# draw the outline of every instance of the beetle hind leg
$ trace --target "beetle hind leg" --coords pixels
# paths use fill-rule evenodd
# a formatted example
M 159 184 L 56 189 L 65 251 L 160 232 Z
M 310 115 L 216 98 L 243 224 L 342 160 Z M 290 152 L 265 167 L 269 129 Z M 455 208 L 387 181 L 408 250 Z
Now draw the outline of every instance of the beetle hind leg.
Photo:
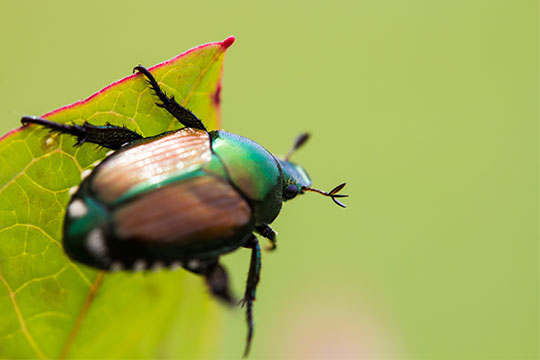
M 230 292 L 230 289 L 228 275 L 226 269 L 218 262 L 208 268 L 203 274 L 205 278 L 207 284 L 212 294 L 220 300 L 224 302 L 229 305 L 234 305 L 236 301 Z
M 202 122 L 192 112 L 181 105 L 174 99 L 174 96 L 168 97 L 163 91 L 151 73 L 143 65 L 138 65 L 132 70 L 142 73 L 146 78 L 152 89 L 161 102 L 156 104 L 156 105 L 165 109 L 182 124 L 187 127 L 194 128 L 207 131 Z
M 226 269 L 221 265 L 217 259 L 206 260 L 204 261 L 193 259 L 188 261 L 184 268 L 189 271 L 204 277 L 207 285 L 212 295 L 218 299 L 231 306 L 236 304 L 236 299 L 231 294 L 228 275 Z
M 246 319 L 248 327 L 248 332 L 245 350 L 243 356 L 246 357 L 249 353 L 253 336 L 254 329 L 253 318 L 253 302 L 256 298 L 256 289 L 260 279 L 261 263 L 261 250 L 257 238 L 252 234 L 244 246 L 251 249 L 250 265 L 244 297 L 241 302 L 242 306 L 246 306 Z
M 43 126 L 49 129 L 53 132 L 57 132 L 74 136 L 77 138 L 76 146 L 81 145 L 86 142 L 96 144 L 109 149 L 116 150 L 124 145 L 143 138 L 141 135 L 127 128 L 108 124 L 103 126 L 98 126 L 87 123 L 83 125 L 72 124 L 74 125 L 53 122 L 42 118 L 30 116 L 24 116 L 21 120 L 22 125 L 30 124 L 34 124 Z

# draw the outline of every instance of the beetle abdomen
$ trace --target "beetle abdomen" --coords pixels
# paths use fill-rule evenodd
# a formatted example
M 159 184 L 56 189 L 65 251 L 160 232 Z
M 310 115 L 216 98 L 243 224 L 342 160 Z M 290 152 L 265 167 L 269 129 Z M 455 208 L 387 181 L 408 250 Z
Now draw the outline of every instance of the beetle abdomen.
M 124 199 L 174 181 L 185 174 L 196 170 L 211 159 L 212 155 L 208 134 L 204 131 L 188 128 L 166 134 L 157 138 L 153 138 L 149 141 L 142 141 L 133 146 L 127 148 L 116 153 L 110 158 L 103 162 L 95 171 L 92 181 L 92 188 L 99 199 L 109 204 L 119 203 Z
M 147 264 L 154 263 L 171 264 L 177 261 L 183 262 L 195 258 L 203 259 L 218 256 L 242 246 L 254 227 L 251 206 L 226 180 L 206 174 L 204 171 L 196 171 L 191 177 L 151 190 L 112 207 L 88 196 L 89 181 L 85 181 L 68 206 L 65 223 L 64 249 L 72 258 L 95 267 L 107 269 L 115 262 L 125 268 L 134 267 L 138 260 L 143 259 Z
M 212 243 L 217 240 L 233 238 L 244 227 L 250 223 L 251 217 L 251 210 L 248 203 L 226 181 L 205 175 L 195 177 L 154 190 L 126 203 L 114 212 L 113 221 L 115 232 L 119 239 L 132 239 L 140 243 L 157 243 L 175 245 L 191 245 L 195 244 L 212 247 Z

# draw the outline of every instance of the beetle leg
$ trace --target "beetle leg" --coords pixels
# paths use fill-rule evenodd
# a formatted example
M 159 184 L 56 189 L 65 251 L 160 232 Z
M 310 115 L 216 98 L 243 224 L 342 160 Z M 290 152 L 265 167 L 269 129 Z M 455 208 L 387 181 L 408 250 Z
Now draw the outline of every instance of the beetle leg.
M 86 142 L 96 144 L 114 150 L 118 149 L 125 144 L 144 138 L 137 133 L 127 128 L 108 124 L 104 126 L 98 126 L 87 123 L 80 125 L 75 124 L 71 125 L 53 122 L 39 117 L 25 116 L 21 120 L 22 125 L 31 124 L 37 124 L 48 128 L 53 132 L 57 132 L 71 135 L 77 137 L 77 141 L 76 146 L 81 145 Z
M 232 296 L 230 292 L 229 281 L 228 275 L 226 269 L 218 262 L 213 263 L 203 274 L 205 278 L 207 284 L 210 290 L 214 296 L 223 301 L 229 305 L 234 305 L 236 301 Z
M 270 247 L 268 247 L 264 250 L 275 250 L 277 246 L 276 243 L 276 237 L 277 233 L 268 225 L 264 224 L 254 227 L 257 233 L 270 241 Z
M 156 104 L 156 105 L 165 109 L 172 115 L 182 124 L 187 127 L 194 128 L 206 131 L 206 129 L 202 122 L 192 112 L 181 105 L 174 99 L 174 96 L 168 97 L 163 91 L 151 73 L 142 65 L 138 65 L 132 70 L 142 73 L 147 79 L 152 89 L 161 102 Z
M 183 267 L 187 270 L 196 274 L 204 276 L 209 289 L 212 295 L 230 305 L 234 305 L 236 301 L 230 292 L 229 281 L 226 269 L 216 259 L 206 260 L 204 261 L 193 259 L 186 263 Z
M 256 298 L 256 289 L 260 279 L 261 261 L 261 256 L 260 247 L 257 239 L 253 234 L 243 246 L 252 250 L 251 254 L 250 265 L 244 297 L 241 302 L 242 306 L 246 306 L 246 317 L 248 328 L 248 332 L 246 345 L 243 357 L 247 357 L 249 352 L 253 335 L 253 302 Z

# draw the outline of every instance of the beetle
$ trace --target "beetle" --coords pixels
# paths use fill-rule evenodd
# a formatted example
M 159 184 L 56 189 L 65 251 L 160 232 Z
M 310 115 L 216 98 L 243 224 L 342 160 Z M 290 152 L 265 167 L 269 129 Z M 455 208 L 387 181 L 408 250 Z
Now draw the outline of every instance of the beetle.
M 67 255 L 72 259 L 95 268 L 111 271 L 125 270 L 138 271 L 180 267 L 204 277 L 210 291 L 216 298 L 230 304 L 237 303 L 230 292 L 227 272 L 219 261 L 220 256 L 242 247 L 252 250 L 244 295 L 241 304 L 245 306 L 248 331 L 244 355 L 248 355 L 253 335 L 253 308 L 261 267 L 261 249 L 255 233 L 269 240 L 271 249 L 276 249 L 276 232 L 269 226 L 278 216 L 283 202 L 309 191 L 316 192 L 329 197 L 338 205 L 345 207 L 338 199 L 348 195 L 337 194 L 346 184 L 341 184 L 328 193 L 311 187 L 312 182 L 304 168 L 290 161 L 290 156 L 308 140 L 308 134 L 300 135 L 285 158 L 280 159 L 252 140 L 223 130 L 209 131 L 197 116 L 164 93 L 150 71 L 140 64 L 132 70 L 143 75 L 159 101 L 155 104 L 164 109 L 185 127 L 146 138 L 128 128 L 112 125 L 96 126 L 86 122 L 82 125 L 56 123 L 43 118 L 26 116 L 21 119 L 23 125 L 34 124 L 46 127 L 51 131 L 77 137 L 76 147 L 86 143 L 93 143 L 111 150 L 94 168 L 83 172 L 81 184 L 70 189 L 71 198 L 67 206 L 63 229 L 63 246 Z

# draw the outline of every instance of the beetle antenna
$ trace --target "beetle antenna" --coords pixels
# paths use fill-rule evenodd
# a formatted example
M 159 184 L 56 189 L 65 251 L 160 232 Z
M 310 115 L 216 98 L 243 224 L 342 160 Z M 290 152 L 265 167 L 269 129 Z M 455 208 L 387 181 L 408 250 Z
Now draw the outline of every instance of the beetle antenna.
M 309 138 L 310 137 L 309 133 L 302 133 L 297 137 L 293 146 L 289 151 L 285 157 L 285 160 L 288 161 L 291 156 L 302 146 L 304 145 Z
M 334 202 L 335 203 L 339 206 L 345 208 L 346 208 L 346 205 L 345 205 L 336 199 L 337 198 L 341 198 L 348 197 L 348 195 L 340 194 L 336 194 L 339 192 L 345 187 L 346 183 L 343 183 L 333 188 L 330 192 L 326 192 L 315 188 L 307 187 L 303 188 L 304 191 L 310 191 L 314 192 L 327 196 L 331 197 Z

